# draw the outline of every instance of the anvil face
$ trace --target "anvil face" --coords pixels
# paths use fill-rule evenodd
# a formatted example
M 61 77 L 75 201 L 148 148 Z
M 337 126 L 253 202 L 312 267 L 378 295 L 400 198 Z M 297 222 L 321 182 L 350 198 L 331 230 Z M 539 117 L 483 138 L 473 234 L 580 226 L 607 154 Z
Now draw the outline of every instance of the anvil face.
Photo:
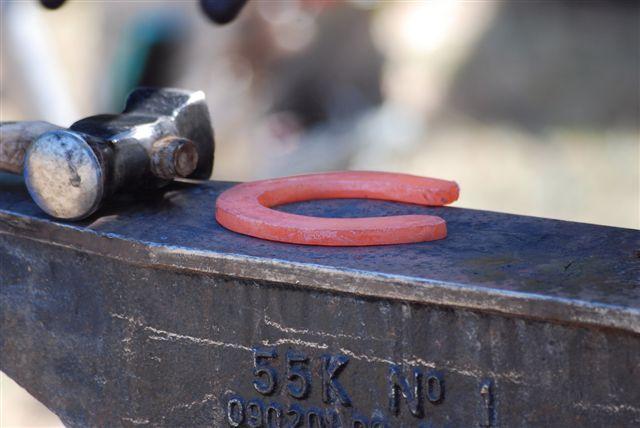
M 626 426 L 640 423 L 640 288 L 639 231 L 452 208 L 431 209 L 417 206 L 368 201 L 318 201 L 282 207 L 289 212 L 321 216 L 367 216 L 418 213 L 434 214 L 447 219 L 450 234 L 445 240 L 418 244 L 357 248 L 331 248 L 280 244 L 239 235 L 219 227 L 213 217 L 216 196 L 230 184 L 175 185 L 142 201 L 120 197 L 98 214 L 78 223 L 52 221 L 32 202 L 18 178 L 0 175 L 0 368 L 56 413 L 68 426 L 212 426 L 317 427 Z

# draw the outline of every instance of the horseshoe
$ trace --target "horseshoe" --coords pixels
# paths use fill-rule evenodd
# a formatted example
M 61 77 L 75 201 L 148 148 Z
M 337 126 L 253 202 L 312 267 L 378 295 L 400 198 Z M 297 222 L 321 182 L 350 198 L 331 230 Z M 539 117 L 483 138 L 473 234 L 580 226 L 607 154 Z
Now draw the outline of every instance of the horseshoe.
M 243 183 L 226 190 L 217 198 L 215 215 L 217 221 L 226 228 L 239 233 L 263 239 L 288 243 L 327 246 L 363 246 L 421 242 L 442 239 L 447 235 L 446 221 L 439 217 L 427 215 L 407 215 L 359 218 L 326 218 L 298 215 L 275 210 L 270 207 L 296 202 L 320 199 L 347 198 L 358 198 L 384 200 L 430 206 L 441 206 L 456 201 L 459 195 L 459 188 L 456 182 L 396 173 L 346 171 L 303 175 Z

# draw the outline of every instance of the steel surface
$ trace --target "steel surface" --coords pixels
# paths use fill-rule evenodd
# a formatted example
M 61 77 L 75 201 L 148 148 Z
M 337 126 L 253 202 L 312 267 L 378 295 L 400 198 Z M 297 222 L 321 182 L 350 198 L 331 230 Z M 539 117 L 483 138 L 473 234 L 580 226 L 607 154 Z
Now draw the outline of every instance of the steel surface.
M 124 111 L 118 114 L 102 114 L 81 119 L 65 129 L 43 122 L 0 122 L 0 170 L 24 174 L 27 187 L 35 202 L 48 214 L 59 219 L 72 220 L 84 219 L 97 211 L 103 201 L 116 192 L 151 191 L 166 184 L 174 178 L 204 179 L 210 177 L 213 166 L 215 143 L 207 106 L 204 100 L 204 93 L 170 88 L 137 88 L 128 95 Z
M 0 246 L 1 368 L 72 426 L 100 425 L 105 426 L 291 426 L 299 417 L 303 426 L 507 426 L 630 426 L 640 423 L 640 236 L 638 231 L 455 208 L 431 208 L 393 203 L 353 200 L 310 202 L 285 206 L 284 211 L 308 215 L 345 217 L 410 214 L 435 214 L 447 220 L 449 235 L 446 240 L 395 246 L 339 248 L 300 246 L 264 241 L 227 231 L 214 221 L 215 197 L 230 184 L 217 182 L 203 185 L 177 184 L 154 196 L 119 197 L 97 215 L 73 224 L 50 220 L 33 204 L 18 178 L 0 174 Z

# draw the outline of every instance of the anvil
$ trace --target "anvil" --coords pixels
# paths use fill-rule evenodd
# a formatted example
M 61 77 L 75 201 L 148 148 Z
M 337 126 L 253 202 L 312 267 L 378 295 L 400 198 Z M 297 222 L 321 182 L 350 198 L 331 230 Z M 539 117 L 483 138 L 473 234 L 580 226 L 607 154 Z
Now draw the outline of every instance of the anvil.
M 405 245 L 340 248 L 291 245 L 252 238 L 223 229 L 214 219 L 216 198 L 230 183 L 174 184 L 151 196 L 120 195 L 96 215 L 75 223 L 52 220 L 37 208 L 18 177 L 0 174 L 0 368 L 71 426 L 428 427 L 627 426 L 640 423 L 640 233 L 632 230 L 456 208 L 438 208 L 360 200 L 330 200 L 292 204 L 278 209 L 306 215 L 346 217 L 427 213 L 447 218 L 449 234 L 445 240 Z

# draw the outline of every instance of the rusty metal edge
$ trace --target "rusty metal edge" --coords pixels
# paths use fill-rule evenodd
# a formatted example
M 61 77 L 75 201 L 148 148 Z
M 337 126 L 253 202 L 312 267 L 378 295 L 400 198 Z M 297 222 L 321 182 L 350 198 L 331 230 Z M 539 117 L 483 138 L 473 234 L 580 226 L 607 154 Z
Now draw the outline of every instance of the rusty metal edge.
M 62 247 L 117 260 L 128 264 L 159 269 L 169 269 L 284 284 L 366 297 L 389 299 L 421 304 L 428 304 L 486 312 L 521 318 L 549 321 L 556 323 L 615 329 L 640 335 L 640 310 L 622 306 L 602 304 L 580 300 L 431 280 L 406 276 L 333 268 L 327 266 L 242 255 L 198 250 L 129 239 L 120 235 L 101 233 L 74 225 L 57 223 L 0 209 L 0 234 L 10 235 L 54 246 Z M 127 247 L 127 254 L 123 256 L 121 252 L 123 245 Z

